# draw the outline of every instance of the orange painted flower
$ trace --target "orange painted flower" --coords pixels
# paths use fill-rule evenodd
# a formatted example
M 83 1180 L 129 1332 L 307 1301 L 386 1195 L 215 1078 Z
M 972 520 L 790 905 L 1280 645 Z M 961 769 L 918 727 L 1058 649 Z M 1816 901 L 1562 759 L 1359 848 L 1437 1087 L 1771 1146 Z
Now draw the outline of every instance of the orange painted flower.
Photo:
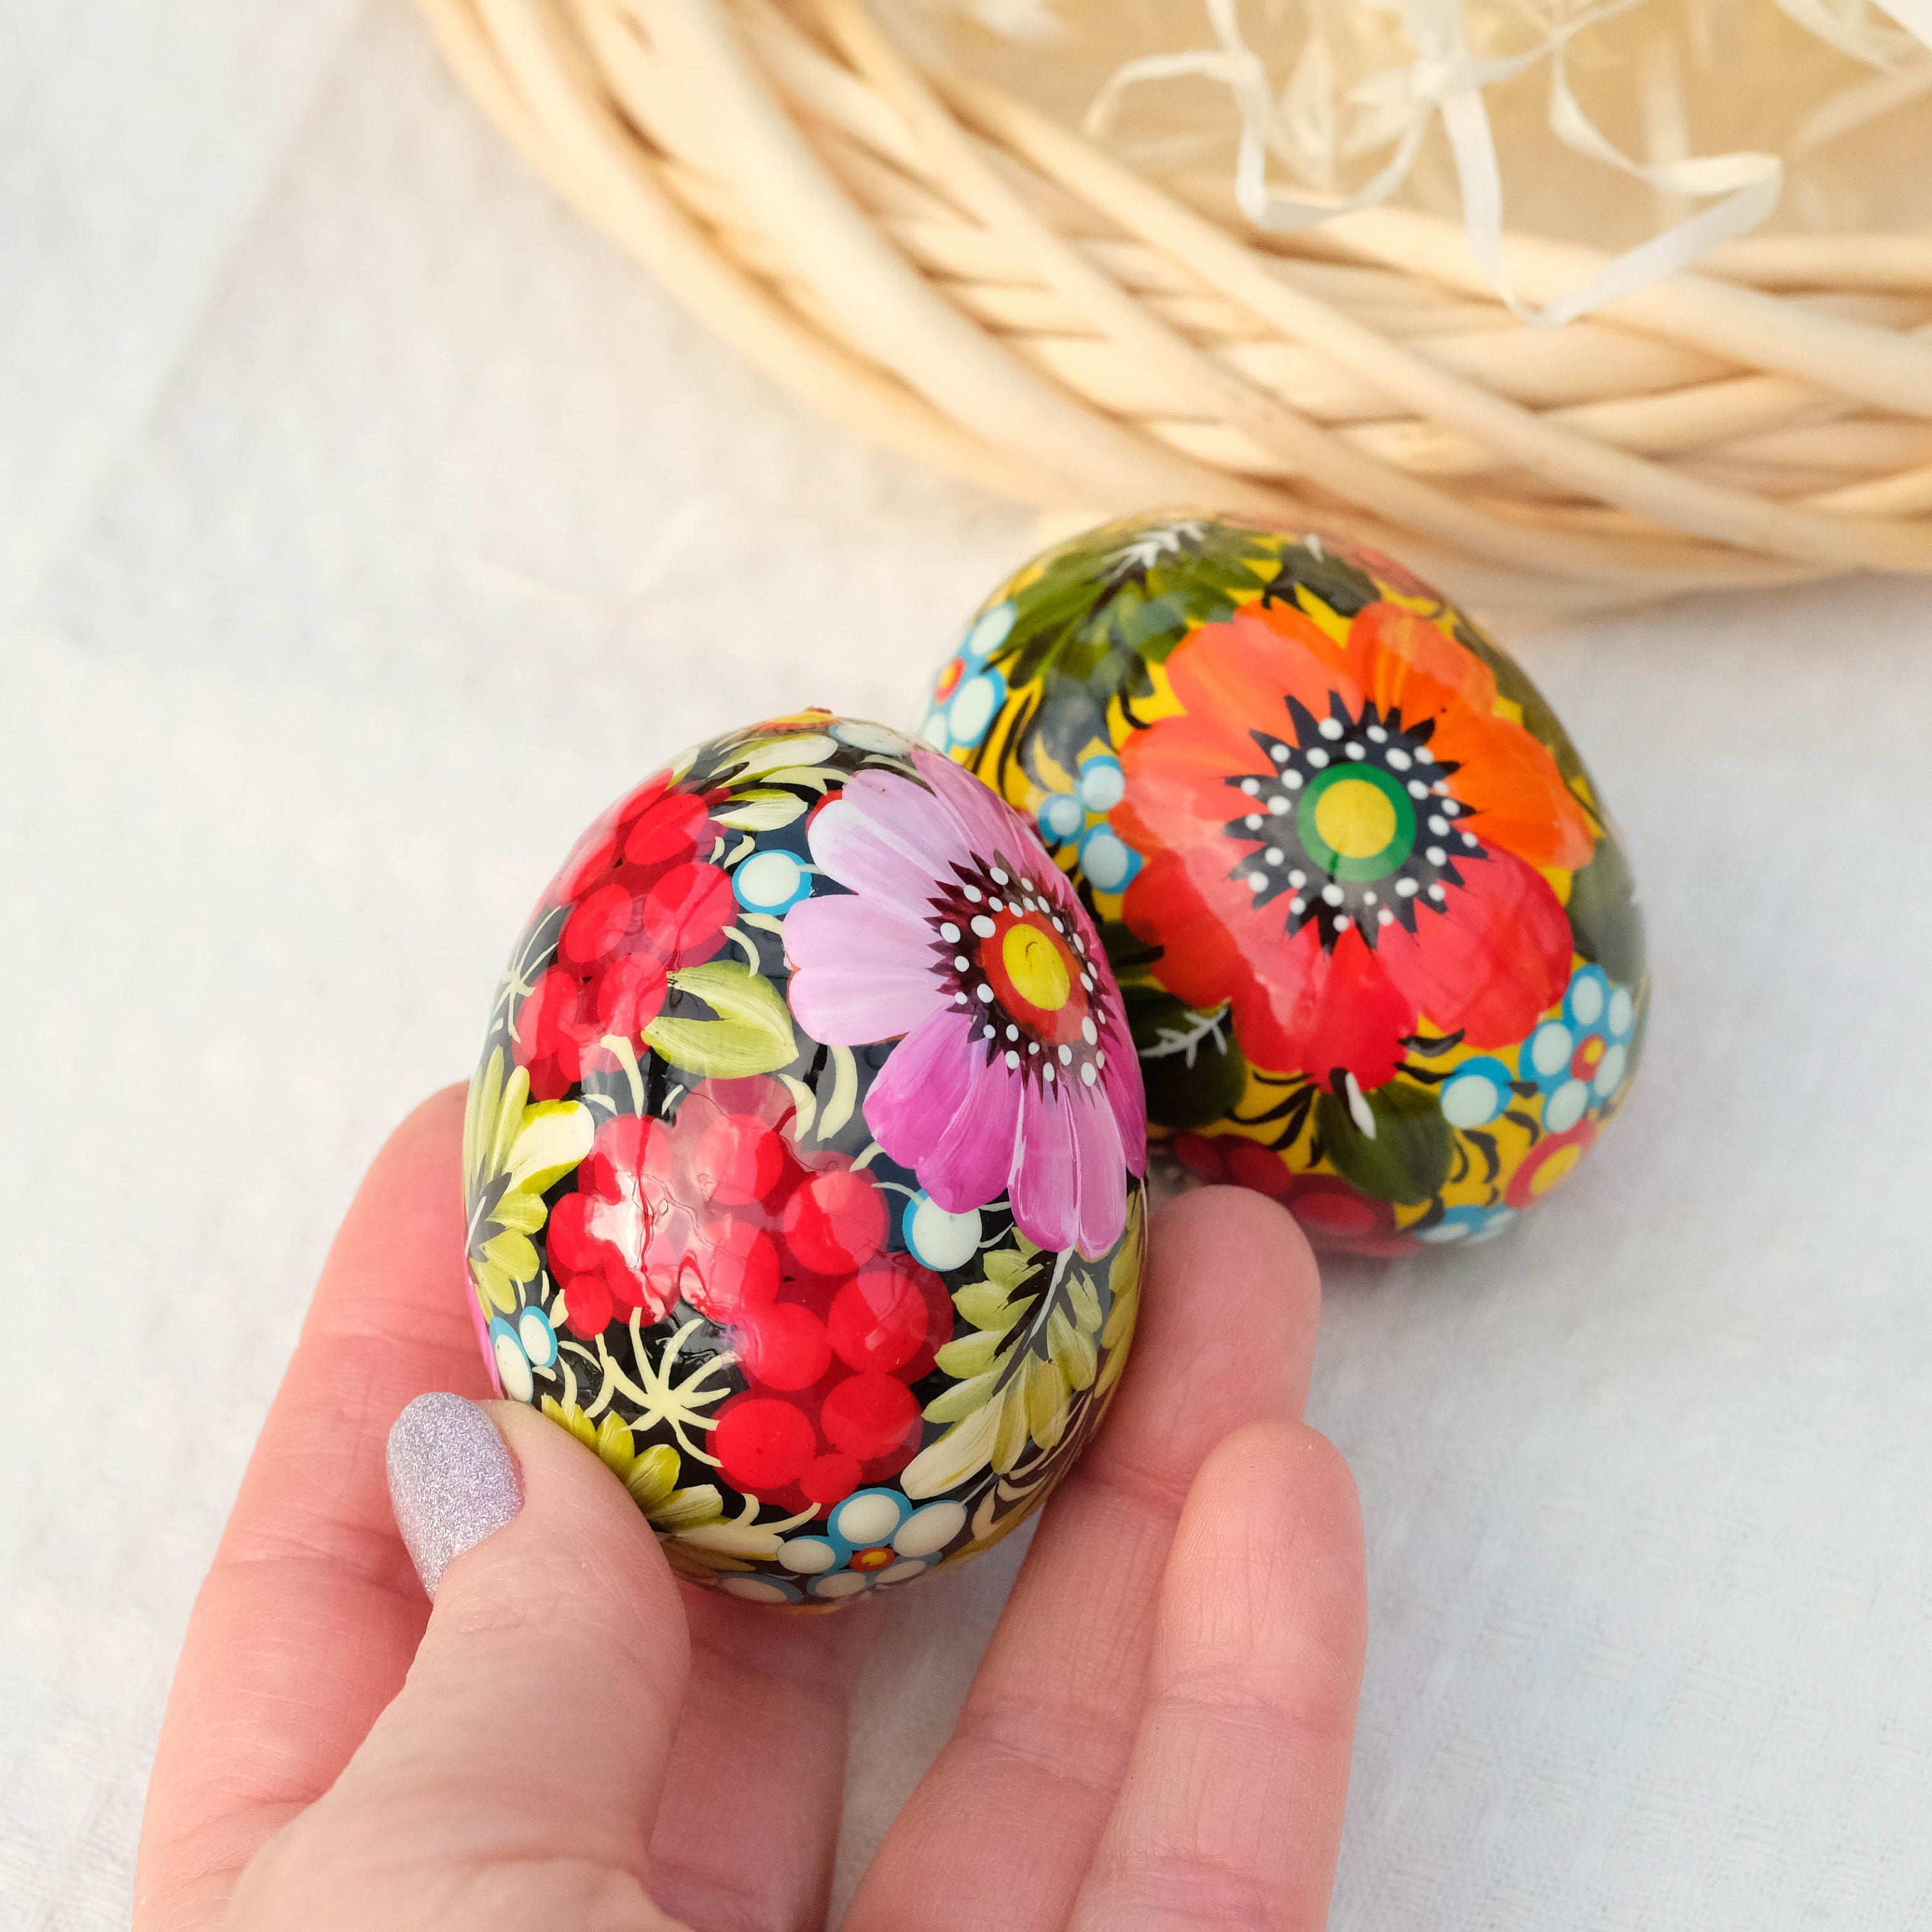
M 1520 1040 L 1566 986 L 1573 944 L 1568 916 L 1540 868 L 1580 867 L 1594 849 L 1592 823 L 1544 746 L 1499 710 L 1494 676 L 1483 661 L 1432 622 L 1384 600 L 1362 608 L 1341 642 L 1288 604 L 1256 604 L 1196 632 L 1168 660 L 1168 673 L 1182 711 L 1132 735 L 1121 749 L 1127 789 L 1112 822 L 1146 861 L 1126 893 L 1124 916 L 1136 934 L 1162 949 L 1155 975 L 1189 1005 L 1208 1010 L 1231 1002 L 1235 1037 L 1252 1064 L 1339 1084 L 1345 1073 L 1368 1088 L 1390 1079 L 1422 1021 L 1482 1048 Z

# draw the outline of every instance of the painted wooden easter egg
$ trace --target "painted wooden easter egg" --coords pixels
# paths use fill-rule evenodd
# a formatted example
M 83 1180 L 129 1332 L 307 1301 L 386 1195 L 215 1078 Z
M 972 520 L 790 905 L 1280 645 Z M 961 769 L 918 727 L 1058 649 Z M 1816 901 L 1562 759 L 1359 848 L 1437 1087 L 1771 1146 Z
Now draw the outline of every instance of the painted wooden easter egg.
M 500 982 L 469 1103 L 464 1153 L 470 1270 L 483 1344 L 502 1394 L 538 1406 L 594 1448 L 630 1489 L 680 1574 L 761 1603 L 828 1605 L 983 1550 L 1036 1508 L 1091 1434 L 1122 1372 L 1135 1322 L 1144 1219 L 1145 1106 L 1120 995 L 1088 914 L 1026 821 L 957 764 L 885 728 L 812 712 L 764 722 L 702 746 L 642 784 L 585 833 L 542 898 Z
M 1285 1199 L 1318 1240 L 1376 1254 L 1484 1238 L 1503 1228 L 1570 1174 L 1626 1096 L 1642 1040 L 1649 980 L 1629 868 L 1593 782 L 1562 726 L 1523 672 L 1453 604 L 1379 553 L 1202 514 L 1110 524 L 1036 560 L 989 601 L 940 674 L 922 734 L 1028 814 L 1096 916 L 1124 989 L 1156 1135 L 1195 1175 L 1242 1183 Z

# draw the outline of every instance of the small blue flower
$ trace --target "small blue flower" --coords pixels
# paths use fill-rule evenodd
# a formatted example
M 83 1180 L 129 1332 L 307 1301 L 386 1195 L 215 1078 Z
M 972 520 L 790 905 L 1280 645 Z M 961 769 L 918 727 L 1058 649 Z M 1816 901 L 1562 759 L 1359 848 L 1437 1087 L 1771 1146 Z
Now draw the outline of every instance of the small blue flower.
M 1111 894 L 1123 892 L 1142 866 L 1142 856 L 1126 844 L 1110 826 L 1103 823 L 1088 831 L 1078 848 L 1080 868 L 1096 892 Z
M 1570 1078 L 1570 1067 L 1577 1044 L 1575 1034 L 1562 1022 L 1550 1020 L 1540 1024 L 1519 1050 L 1518 1058 L 1521 1076 L 1533 1082 L 1546 1094 Z
M 1505 1205 L 1488 1207 L 1465 1204 L 1446 1208 L 1441 1219 L 1428 1227 L 1415 1230 L 1418 1239 L 1435 1244 L 1465 1243 L 1471 1244 L 1487 1240 L 1502 1232 L 1520 1217 L 1516 1210 Z
M 940 1274 L 965 1265 L 977 1253 L 982 1233 L 982 1217 L 977 1210 L 955 1214 L 944 1210 L 922 1190 L 908 1200 L 902 1219 L 903 1236 L 908 1250 L 921 1264 Z
M 811 895 L 813 877 L 805 863 L 794 854 L 778 847 L 753 853 L 739 864 L 730 874 L 733 890 L 740 904 L 747 910 L 777 917 Z
M 938 1502 L 917 1508 L 898 1490 L 876 1487 L 856 1491 L 831 1510 L 824 1534 L 790 1537 L 780 1544 L 779 1561 L 786 1568 L 805 1578 L 804 1594 L 821 1600 L 834 1600 L 912 1580 L 933 1567 L 966 1524 L 966 1508 L 957 1502 Z
M 1511 1103 L 1514 1076 L 1499 1058 L 1484 1055 L 1457 1065 L 1438 1090 L 1438 1103 L 1443 1115 L 1455 1128 L 1480 1128 L 1499 1116 Z
M 519 1340 L 533 1368 L 541 1370 L 554 1366 L 558 1358 L 559 1343 L 555 1329 L 547 1312 L 542 1307 L 533 1305 L 524 1308 L 518 1316 L 517 1328 Z
M 534 1399 L 536 1375 L 553 1368 L 559 1357 L 559 1340 L 548 1312 L 540 1306 L 529 1305 L 517 1312 L 513 1320 L 499 1315 L 490 1322 L 488 1331 L 490 1352 L 505 1396 L 526 1403 Z
M 986 669 L 967 676 L 964 661 L 956 657 L 941 674 L 933 705 L 921 730 L 923 739 L 946 754 L 976 748 L 983 740 L 1007 698 L 1007 686 L 1004 675 L 996 669 Z
M 1040 807 L 1038 818 L 1043 842 L 1052 847 L 1078 836 L 1084 825 L 1086 815 L 1076 796 L 1071 792 L 1051 794 Z
M 1017 616 L 1016 603 L 1009 598 L 982 614 L 969 629 L 961 647 L 961 655 L 973 664 L 982 664 L 1006 640 L 1012 629 Z
M 1634 1003 L 1629 990 L 1612 982 L 1600 967 L 1586 964 L 1573 974 L 1563 1000 L 1563 1018 L 1543 1021 L 1516 1051 L 1521 1077 L 1534 1083 L 1542 1096 L 1542 1125 L 1551 1133 L 1565 1133 L 1594 1108 L 1600 1108 L 1613 1098 L 1629 1070 L 1628 1041 L 1634 1025 Z
M 534 1396 L 534 1378 L 531 1362 L 514 1327 L 506 1319 L 499 1316 L 490 1321 L 488 1332 L 492 1356 L 504 1396 L 512 1400 L 529 1402 Z
M 1612 985 L 1606 973 L 1594 964 L 1580 968 L 1570 981 L 1564 1002 L 1564 1016 L 1574 1032 L 1580 1036 L 1603 1030 L 1612 997 Z
M 1070 790 L 1051 794 L 1039 808 L 1038 820 L 1043 842 L 1052 849 L 1075 842 L 1080 870 L 1096 892 L 1110 895 L 1123 892 L 1142 866 L 1142 860 L 1107 823 L 1107 815 L 1125 794 L 1125 776 L 1120 760 L 1111 753 L 1098 753 L 1081 762 Z
M 1627 1043 L 1634 1030 L 1636 1018 L 1635 1000 L 1630 990 L 1624 986 L 1612 986 L 1606 1011 L 1604 1025 L 1608 1036 L 1614 1044 Z
M 1110 754 L 1099 754 L 1082 762 L 1077 775 L 1077 792 L 1080 802 L 1088 812 L 1102 817 L 1120 802 L 1126 789 L 1124 772 L 1119 758 Z

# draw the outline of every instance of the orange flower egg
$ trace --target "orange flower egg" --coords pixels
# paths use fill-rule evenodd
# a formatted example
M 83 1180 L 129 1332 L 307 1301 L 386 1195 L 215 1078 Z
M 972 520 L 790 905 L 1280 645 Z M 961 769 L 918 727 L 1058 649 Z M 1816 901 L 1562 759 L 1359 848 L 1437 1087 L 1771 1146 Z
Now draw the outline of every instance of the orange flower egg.
M 1186 1171 L 1261 1188 L 1297 1205 L 1316 1239 L 1378 1255 L 1495 1233 L 1569 1174 L 1624 1098 L 1639 1056 L 1648 982 L 1629 872 L 1594 784 L 1560 723 L 1526 675 L 1456 607 L 1387 557 L 1340 542 L 1184 514 L 1106 526 L 1028 565 L 980 613 L 937 684 L 924 734 L 1026 812 L 1095 916 L 1125 993 L 1154 1129 Z

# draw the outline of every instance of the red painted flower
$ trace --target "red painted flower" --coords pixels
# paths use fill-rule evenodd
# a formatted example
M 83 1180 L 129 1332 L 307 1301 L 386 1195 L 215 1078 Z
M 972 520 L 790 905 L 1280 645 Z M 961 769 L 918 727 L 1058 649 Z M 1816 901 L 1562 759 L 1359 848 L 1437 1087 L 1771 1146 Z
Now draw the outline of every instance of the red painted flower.
M 1250 605 L 1225 624 L 1204 626 L 1174 653 L 1166 668 L 1182 711 L 1130 736 L 1121 752 L 1127 790 L 1112 823 L 1147 860 L 1126 892 L 1124 914 L 1134 932 L 1163 949 L 1154 973 L 1172 992 L 1202 1010 L 1232 1002 L 1235 1035 L 1250 1062 L 1327 1082 L 1347 1072 L 1367 1088 L 1390 1079 L 1421 1020 L 1484 1048 L 1519 1040 L 1564 990 L 1572 956 L 1568 919 L 1540 868 L 1580 866 L 1593 851 L 1592 826 L 1546 748 L 1498 709 L 1494 677 L 1480 659 L 1432 623 L 1387 602 L 1363 609 L 1341 640 L 1287 604 Z
M 1418 1246 L 1414 1238 L 1398 1229 L 1390 1204 L 1370 1197 L 1337 1177 L 1296 1173 L 1273 1150 L 1244 1136 L 1186 1134 L 1174 1138 L 1172 1150 L 1186 1171 L 1206 1182 L 1232 1184 L 1270 1195 L 1287 1205 L 1315 1248 L 1388 1258 L 1412 1251 Z
M 1564 1132 L 1544 1138 L 1528 1154 L 1510 1180 L 1506 1197 L 1509 1205 L 1520 1211 L 1526 1210 L 1568 1176 L 1594 1143 L 1599 1131 L 1596 1121 L 1586 1118 Z
M 546 904 L 568 907 L 554 963 L 538 978 L 518 1010 L 514 1028 L 516 1059 L 528 1069 L 533 1098 L 561 1098 L 590 1070 L 615 1069 L 618 1061 L 600 1042 L 613 1033 L 634 1041 L 663 1007 L 670 971 L 712 958 L 736 913 L 728 875 L 698 855 L 710 850 L 712 835 L 703 797 L 672 790 L 662 774 L 640 787 L 584 836 L 546 896 Z

